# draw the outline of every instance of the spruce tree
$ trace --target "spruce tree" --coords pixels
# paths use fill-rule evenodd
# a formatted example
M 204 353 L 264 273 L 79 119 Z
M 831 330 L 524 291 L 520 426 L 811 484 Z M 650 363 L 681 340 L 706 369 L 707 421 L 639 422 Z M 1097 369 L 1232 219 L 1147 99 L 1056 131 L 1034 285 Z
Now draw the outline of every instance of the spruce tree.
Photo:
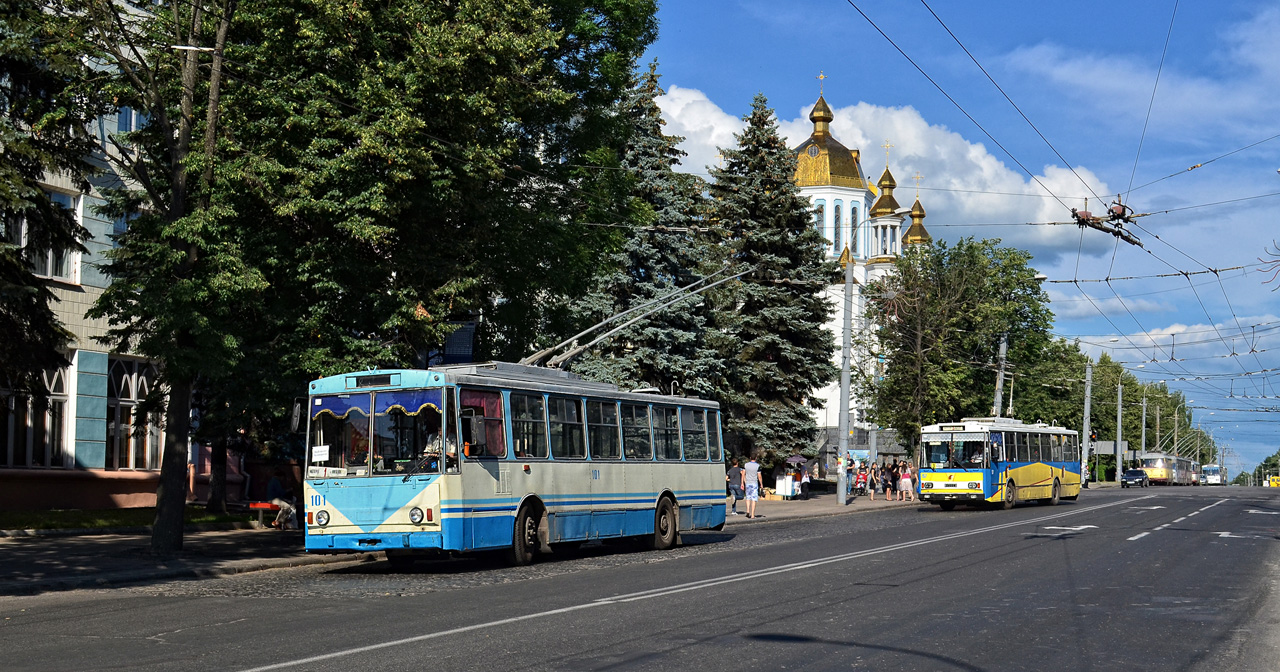
M 713 170 L 716 221 L 728 232 L 732 260 L 742 268 L 753 267 L 753 272 L 743 277 L 732 298 L 737 311 L 720 326 L 727 337 L 728 384 L 721 399 L 728 412 L 726 434 L 733 452 L 762 459 L 767 464 L 794 452 L 815 453 L 817 426 L 809 409 L 822 407 L 814 392 L 834 379 L 837 372 L 831 361 L 835 345 L 832 335 L 822 327 L 835 309 L 822 293 L 838 277 L 836 264 L 825 260 L 823 236 L 812 225 L 811 206 L 794 185 L 795 157 L 779 134 L 773 112 L 762 94 L 756 95 L 735 149 L 721 149 L 725 167 Z
M 654 99 L 662 95 L 655 63 L 632 89 L 622 106 L 622 113 L 635 122 L 620 164 L 626 175 L 625 222 L 633 227 L 612 259 L 612 269 L 600 277 L 597 287 L 583 301 L 582 322 L 589 325 L 650 301 L 693 282 L 717 265 L 711 258 L 714 250 L 706 236 L 696 231 L 703 201 L 701 180 L 673 170 L 685 153 L 677 148 L 683 138 L 665 135 L 660 111 Z M 653 385 L 668 393 L 673 392 L 712 397 L 722 382 L 722 365 L 708 333 L 710 303 L 701 295 L 691 295 L 688 299 L 660 311 L 611 337 L 573 365 L 574 370 L 589 378 L 611 382 L 625 388 Z

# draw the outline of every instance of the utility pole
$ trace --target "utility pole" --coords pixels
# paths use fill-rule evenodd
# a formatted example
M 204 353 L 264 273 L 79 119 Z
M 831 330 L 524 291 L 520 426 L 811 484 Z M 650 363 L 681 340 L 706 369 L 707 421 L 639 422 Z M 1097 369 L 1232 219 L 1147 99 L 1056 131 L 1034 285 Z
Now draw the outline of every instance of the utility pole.
M 1089 457 L 1092 451 L 1091 440 L 1091 397 L 1092 375 L 1092 361 L 1087 359 L 1085 377 L 1084 407 L 1083 414 L 1083 442 L 1084 449 L 1081 454 L 1082 465 L 1081 466 L 1081 473 L 1083 474 Z
M 1001 416 L 1002 397 L 1005 369 L 1007 349 L 1007 332 L 1001 334 L 1001 339 L 999 349 L 999 359 L 998 374 L 995 388 L 994 403 L 992 412 L 992 416 L 997 418 Z
M 1122 453 L 1121 449 L 1122 435 L 1123 388 L 1122 381 L 1117 383 L 1117 421 L 1115 445 L 1116 471 L 1116 481 L 1119 482 L 1121 475 Z
M 1140 442 L 1141 452 L 1146 453 L 1146 437 L 1147 405 L 1147 398 L 1144 392 L 1144 396 L 1142 399 L 1142 417 L 1141 440 Z
M 1156 409 L 1156 452 L 1163 452 L 1161 448 L 1160 415 L 1161 417 L 1161 406 L 1157 404 Z
M 841 508 L 848 505 L 847 461 L 851 459 L 849 452 L 851 364 L 852 293 L 854 282 L 854 263 L 847 244 L 841 257 L 844 264 L 845 277 L 843 301 L 842 344 L 842 356 L 840 384 L 839 426 L 837 488 L 839 495 L 836 500 Z

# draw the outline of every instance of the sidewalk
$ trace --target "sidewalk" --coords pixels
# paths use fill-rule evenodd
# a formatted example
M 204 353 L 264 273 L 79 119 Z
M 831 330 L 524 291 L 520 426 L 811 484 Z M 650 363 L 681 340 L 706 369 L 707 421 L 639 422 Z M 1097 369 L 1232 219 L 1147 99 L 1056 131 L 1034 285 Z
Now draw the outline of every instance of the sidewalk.
M 0 538 L 0 596 L 141 583 L 179 578 L 204 578 L 303 565 L 337 563 L 383 558 L 381 552 L 331 556 L 305 553 L 301 531 L 282 532 L 270 528 L 190 531 L 185 534 L 183 551 L 175 559 L 161 560 L 149 555 L 150 536 L 142 530 L 115 530 L 103 533 L 25 535 L 15 530 Z M 744 515 L 727 517 L 726 528 L 782 520 L 862 512 L 901 506 L 921 506 L 919 502 L 889 502 L 858 497 L 845 507 L 837 506 L 835 495 L 823 492 L 809 500 L 761 501 L 756 508 L 760 518 L 748 519 Z M 745 502 L 739 502 L 739 511 L 745 512 Z

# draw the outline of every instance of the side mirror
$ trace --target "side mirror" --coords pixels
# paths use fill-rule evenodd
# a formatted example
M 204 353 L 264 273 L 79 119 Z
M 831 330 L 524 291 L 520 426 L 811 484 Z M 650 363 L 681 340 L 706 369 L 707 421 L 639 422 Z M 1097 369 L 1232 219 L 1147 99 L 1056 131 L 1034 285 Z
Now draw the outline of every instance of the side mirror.
M 292 409 L 290 425 L 292 433 L 299 433 L 301 430 L 302 419 L 304 400 L 302 399 L 295 398 Z

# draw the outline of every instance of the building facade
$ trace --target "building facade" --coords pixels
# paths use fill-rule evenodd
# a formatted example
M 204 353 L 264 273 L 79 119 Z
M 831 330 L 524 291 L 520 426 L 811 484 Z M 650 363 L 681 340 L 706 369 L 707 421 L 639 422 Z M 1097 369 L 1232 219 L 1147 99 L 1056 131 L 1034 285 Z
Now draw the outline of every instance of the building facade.
M 42 185 L 53 201 L 70 210 L 90 235 L 84 252 L 26 250 L 37 275 L 46 279 L 57 301 L 52 308 L 74 338 L 68 353 L 69 367 L 44 373 L 43 380 L 50 397 L 37 400 L 0 387 L 0 508 L 11 510 L 61 508 L 101 508 L 154 505 L 163 438 L 159 420 L 135 412 L 136 406 L 156 384 L 156 366 L 140 358 L 112 352 L 96 339 L 106 334 L 106 321 L 85 316 L 110 281 L 103 270 L 106 252 L 114 246 L 112 236 L 128 225 L 124 219 L 112 220 L 97 214 L 105 202 L 101 191 L 122 184 L 106 163 L 107 142 L 95 159 L 104 170 L 83 193 L 68 180 L 50 173 Z M 138 113 L 126 108 L 99 120 L 95 130 L 99 138 L 135 129 Z M 9 242 L 26 247 L 22 223 L 3 232 Z
M 853 265 L 852 330 L 855 343 L 866 342 L 867 328 L 862 317 L 866 304 L 862 291 L 868 284 L 888 274 L 904 245 L 929 242 L 931 238 L 924 226 L 925 211 L 918 198 L 910 209 L 901 207 L 893 194 L 897 184 L 887 164 L 879 180 L 873 186 L 863 172 L 860 150 L 846 148 L 831 134 L 830 125 L 835 115 L 821 95 L 809 115 L 813 130 L 809 138 L 795 149 L 797 163 L 795 181 L 801 193 L 813 203 L 814 226 L 826 237 L 828 259 L 840 259 L 845 253 Z M 838 441 L 840 389 L 838 381 L 818 392 L 825 405 L 813 412 L 826 450 Z M 840 284 L 830 287 L 826 293 L 836 308 L 833 317 L 825 326 L 835 337 L 834 364 L 840 366 L 845 288 Z M 850 436 L 865 436 L 865 430 L 876 429 L 866 421 L 866 403 L 854 392 L 850 404 Z M 864 374 L 874 376 L 882 372 L 883 360 L 873 352 L 863 348 L 855 351 L 852 366 Z

